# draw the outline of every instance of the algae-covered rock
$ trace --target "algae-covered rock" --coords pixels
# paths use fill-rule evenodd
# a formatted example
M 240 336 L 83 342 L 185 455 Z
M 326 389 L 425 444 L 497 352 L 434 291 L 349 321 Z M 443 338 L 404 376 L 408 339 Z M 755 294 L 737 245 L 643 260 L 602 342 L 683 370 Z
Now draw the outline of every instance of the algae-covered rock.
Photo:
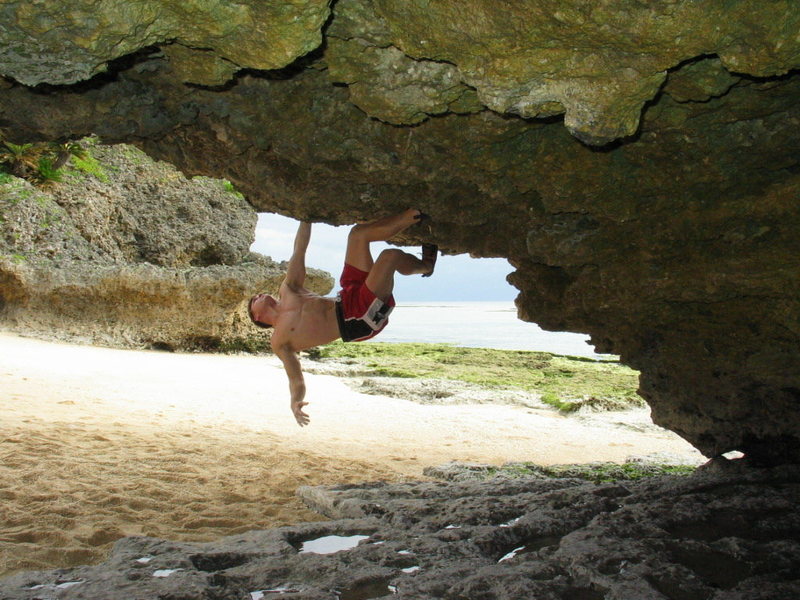
M 752 1 L 696 3 L 673 0 L 650 3 L 623 0 L 590 4 L 577 0 L 556 3 L 530 0 L 499 6 L 490 0 L 466 3 L 457 0 L 417 3 L 394 0 L 375 0 L 374 7 L 389 30 L 391 42 L 413 58 L 436 60 L 457 66 L 464 83 L 475 88 L 482 103 L 497 112 L 536 117 L 564 113 L 565 124 L 574 135 L 591 144 L 601 144 L 636 133 L 642 109 L 657 94 L 666 77 L 667 70 L 698 56 L 716 54 L 728 69 L 759 76 L 782 75 L 800 63 L 800 42 L 795 34 L 800 26 L 800 12 L 788 2 L 765 3 Z
M 473 90 L 462 84 L 458 72 L 452 65 L 431 61 L 411 59 L 395 47 L 380 48 L 366 45 L 359 41 L 344 42 L 331 38 L 327 63 L 332 80 L 348 84 L 351 101 L 369 115 L 391 123 L 417 124 L 434 114 L 476 112 L 482 108 Z
M 64 85 L 87 79 L 105 70 L 108 62 L 151 46 L 176 42 L 187 48 L 198 48 L 197 62 L 218 63 L 224 60 L 241 68 L 279 69 L 317 47 L 321 41 L 321 28 L 329 13 L 328 2 L 324 0 L 243 0 L 233 3 L 222 0 L 201 1 L 149 0 L 134 3 L 124 0 L 57 2 L 49 3 L 3 0 L 0 5 L 0 73 L 27 85 L 46 83 Z M 188 72 L 186 81 L 209 84 L 220 82 L 221 76 L 199 81 L 197 76 Z
M 370 115 L 394 123 L 418 123 L 427 114 L 474 111 L 483 106 L 496 111 L 530 118 L 564 114 L 564 124 L 579 140 L 599 145 L 637 133 L 643 107 L 658 94 L 669 70 L 698 57 L 716 55 L 728 70 L 763 77 L 783 74 L 800 65 L 799 14 L 790 2 L 663 0 L 652 5 L 629 0 L 591 4 L 578 0 L 553 4 L 546 0 L 525 0 L 500 6 L 490 0 L 418 2 L 378 0 L 372 3 L 350 0 L 338 3 L 329 36 L 345 43 L 331 44 L 332 79 L 352 84 L 354 103 Z M 210 2 L 178 2 L 171 0 L 40 3 L 2 1 L 0 73 L 26 85 L 75 83 L 104 71 L 111 60 L 155 46 L 166 46 L 181 81 L 212 86 L 225 84 L 238 69 L 279 69 L 321 46 L 330 8 L 325 0 Z
M 417 124 L 432 115 L 454 112 L 458 113 L 475 112 L 483 108 L 473 89 L 463 83 L 457 66 L 446 62 L 412 58 L 391 44 L 389 31 L 386 23 L 371 5 L 353 0 L 345 0 L 336 4 L 335 17 L 327 33 L 328 39 L 325 61 L 331 81 L 347 84 L 351 102 L 371 116 L 390 123 L 403 124 Z

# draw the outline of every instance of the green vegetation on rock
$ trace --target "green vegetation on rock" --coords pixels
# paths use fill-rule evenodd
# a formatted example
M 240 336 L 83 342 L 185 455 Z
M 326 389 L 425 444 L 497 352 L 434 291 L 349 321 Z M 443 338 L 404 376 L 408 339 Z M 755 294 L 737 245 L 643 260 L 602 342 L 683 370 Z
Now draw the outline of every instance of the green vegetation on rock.
M 91 175 L 104 182 L 109 181 L 102 166 L 91 154 L 89 148 L 96 144 L 90 137 L 83 141 L 55 142 L 42 142 L 17 144 L 4 140 L 0 136 L 0 184 L 9 183 L 13 176 L 24 179 L 38 186 L 45 187 L 62 181 L 65 174 L 76 175 L 83 173 Z M 65 170 L 64 167 L 71 161 L 74 169 Z
M 519 389 L 540 394 L 543 401 L 560 410 L 570 412 L 588 406 L 596 409 L 613 410 L 645 405 L 643 400 L 636 394 L 639 373 L 614 361 L 602 361 L 537 352 L 455 347 L 447 344 L 389 343 L 346 344 L 338 342 L 309 351 L 309 357 L 316 360 L 338 360 L 357 364 L 373 376 L 445 379 L 463 381 L 489 388 L 506 389 Z
M 72 156 L 72 164 L 78 172 L 95 177 L 95 178 L 104 183 L 110 183 L 110 179 L 105 169 L 97 160 L 97 159 L 87 152 L 84 156 Z M 71 174 L 77 174 L 73 170 Z
M 529 462 L 510 463 L 500 466 L 486 466 L 479 469 L 474 467 L 470 469 L 470 473 L 477 479 L 487 479 L 496 477 L 513 478 L 533 477 L 538 478 L 572 478 L 581 479 L 595 483 L 636 480 L 648 477 L 671 475 L 686 476 L 691 474 L 696 470 L 696 466 L 630 462 L 622 464 L 607 462 L 597 462 L 581 464 L 568 464 L 544 466 Z
M 34 179 L 39 185 L 46 185 L 54 183 L 61 182 L 63 175 L 61 170 L 56 166 L 55 162 L 51 157 L 43 156 L 39 159 Z
M 228 181 L 230 180 L 222 179 L 223 188 L 228 192 L 237 195 L 237 197 L 244 198 L 243 194 L 236 189 L 232 182 Z

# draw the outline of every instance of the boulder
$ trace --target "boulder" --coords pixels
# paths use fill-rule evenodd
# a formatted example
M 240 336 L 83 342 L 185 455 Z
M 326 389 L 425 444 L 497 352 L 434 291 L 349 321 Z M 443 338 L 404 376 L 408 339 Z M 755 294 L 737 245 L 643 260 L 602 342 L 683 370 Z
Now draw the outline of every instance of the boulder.
M 90 173 L 73 167 L 62 182 L 41 190 L 16 177 L 0 187 L 0 322 L 5 328 L 24 333 L 107 345 L 156 348 L 169 350 L 264 349 L 269 339 L 249 321 L 245 305 L 252 294 L 264 290 L 277 291 L 287 266 L 250 252 L 257 215 L 243 197 L 223 182 L 204 178 L 187 179 L 172 166 L 152 161 L 140 151 L 128 146 L 108 147 L 86 140 L 94 162 Z M 329 292 L 333 281 L 327 274 L 311 270 L 308 284 L 321 292 Z

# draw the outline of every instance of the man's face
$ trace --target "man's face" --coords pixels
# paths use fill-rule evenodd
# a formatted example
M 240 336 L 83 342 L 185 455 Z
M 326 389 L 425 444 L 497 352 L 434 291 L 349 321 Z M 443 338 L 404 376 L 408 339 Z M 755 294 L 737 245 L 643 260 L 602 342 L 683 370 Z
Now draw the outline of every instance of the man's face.
M 258 294 L 251 298 L 248 309 L 251 320 L 258 325 L 271 327 L 277 301 L 274 297 L 268 294 Z

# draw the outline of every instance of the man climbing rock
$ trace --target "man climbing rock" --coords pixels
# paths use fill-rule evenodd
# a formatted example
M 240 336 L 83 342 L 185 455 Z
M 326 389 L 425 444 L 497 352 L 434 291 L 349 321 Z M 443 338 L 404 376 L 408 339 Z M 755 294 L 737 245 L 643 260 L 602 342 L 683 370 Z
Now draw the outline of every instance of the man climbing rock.
M 355 225 L 349 232 L 344 267 L 340 280 L 341 289 L 336 298 L 323 297 L 304 288 L 306 274 L 305 255 L 310 240 L 311 223 L 299 224 L 287 272 L 276 298 L 268 294 L 259 294 L 249 299 L 249 316 L 257 326 L 274 328 L 271 343 L 272 349 L 282 362 L 289 380 L 292 411 L 300 427 L 309 424 L 309 417 L 304 411 L 305 383 L 297 352 L 340 339 L 347 341 L 362 341 L 373 337 L 382 331 L 395 304 L 393 292 L 395 274 L 430 276 L 433 272 L 438 254 L 438 246 L 424 243 L 420 258 L 396 248 L 384 249 L 374 261 L 370 249 L 370 242 L 386 241 L 405 229 L 428 219 L 427 215 L 413 208 L 398 214 L 368 223 Z

